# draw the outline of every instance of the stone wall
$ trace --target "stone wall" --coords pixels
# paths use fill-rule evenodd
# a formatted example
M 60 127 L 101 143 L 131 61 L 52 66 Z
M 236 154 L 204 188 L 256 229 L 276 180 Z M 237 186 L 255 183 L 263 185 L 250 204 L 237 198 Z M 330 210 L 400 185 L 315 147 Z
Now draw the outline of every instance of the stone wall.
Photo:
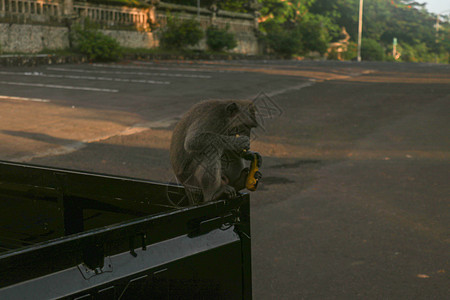
M 52 50 L 69 48 L 69 24 L 73 24 L 87 18 L 101 26 L 104 33 L 116 39 L 122 46 L 134 48 L 153 48 L 159 46 L 158 33 L 165 26 L 168 14 L 185 19 L 197 18 L 204 29 L 213 24 L 221 27 L 230 26 L 230 32 L 234 32 L 237 39 L 238 45 L 232 52 L 246 54 L 258 54 L 258 42 L 255 34 L 257 26 L 255 19 L 252 15 L 226 12 L 222 11 L 214 12 L 204 9 L 199 13 L 192 7 L 160 3 L 158 7 L 142 8 L 144 9 L 101 5 L 96 5 L 84 2 L 74 2 L 70 0 L 0 0 L 0 48 L 3 52 L 22 53 L 34 53 L 47 49 Z M 204 39 L 196 48 L 206 50 L 206 43 Z
M 101 31 L 107 35 L 112 37 L 118 41 L 120 45 L 130 48 L 145 48 L 149 49 L 158 46 L 158 42 L 153 32 L 125 31 L 127 30 L 111 30 L 105 29 Z
M 45 50 L 52 50 L 65 49 L 69 48 L 69 29 L 66 27 L 42 25 L 12 24 L 5 24 L 0 23 L 0 39 L 1 51 L 9 53 L 36 53 Z M 157 46 L 158 42 L 154 37 L 153 32 L 143 32 L 123 30 L 113 30 L 103 29 L 102 32 L 115 39 L 123 46 L 131 48 L 153 48 Z
M 16 53 L 35 53 L 43 50 L 44 49 L 64 49 L 69 47 L 68 28 L 66 27 L 61 27 L 42 25 L 12 24 L 5 24 L 0 23 L 0 43 L 2 51 Z

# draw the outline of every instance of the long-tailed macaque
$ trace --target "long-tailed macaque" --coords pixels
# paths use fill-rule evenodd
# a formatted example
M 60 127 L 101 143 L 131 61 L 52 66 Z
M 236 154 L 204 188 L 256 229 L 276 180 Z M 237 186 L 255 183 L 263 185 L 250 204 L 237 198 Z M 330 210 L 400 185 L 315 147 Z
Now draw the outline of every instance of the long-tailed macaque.
M 259 154 L 248 151 L 250 147 L 250 137 L 251 129 L 257 127 L 256 115 L 256 109 L 251 101 L 219 100 L 209 100 L 194 105 L 182 118 L 176 126 L 173 133 L 170 149 L 170 157 L 172 166 L 177 178 L 184 186 L 191 204 L 210 201 L 222 198 L 232 198 L 236 196 L 237 191 L 244 189 L 249 169 L 245 164 L 245 160 L 251 160 L 252 154 L 256 154 L 260 165 L 261 159 Z

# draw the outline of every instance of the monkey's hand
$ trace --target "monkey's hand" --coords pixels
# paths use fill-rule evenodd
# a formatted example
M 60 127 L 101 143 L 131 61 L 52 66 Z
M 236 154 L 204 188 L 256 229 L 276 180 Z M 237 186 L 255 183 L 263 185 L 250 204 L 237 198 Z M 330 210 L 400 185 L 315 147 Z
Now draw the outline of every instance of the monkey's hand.
M 253 161 L 255 156 L 256 156 L 257 162 L 257 166 L 258 168 L 261 167 L 262 163 L 262 157 L 258 152 L 250 151 L 244 151 L 242 155 L 242 158 L 249 161 Z
M 250 138 L 247 136 L 243 136 L 233 137 L 227 136 L 226 147 L 235 152 L 240 153 L 249 149 L 250 147 Z

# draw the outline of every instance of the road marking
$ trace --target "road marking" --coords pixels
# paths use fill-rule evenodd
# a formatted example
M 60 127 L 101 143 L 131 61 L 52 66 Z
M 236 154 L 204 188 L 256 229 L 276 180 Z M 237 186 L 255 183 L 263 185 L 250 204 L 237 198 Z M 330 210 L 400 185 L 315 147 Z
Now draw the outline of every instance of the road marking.
M 91 66 L 96 67 L 110 68 L 123 69 L 148 69 L 152 70 L 173 71 L 178 71 L 199 72 L 205 72 L 226 73 L 243 73 L 243 71 L 225 70 L 208 69 L 188 68 L 173 68 L 161 67 L 139 66 L 138 65 L 132 66 L 113 65 L 99 64 L 94 64 Z
M 117 78 L 101 77 L 85 76 L 67 75 L 45 74 L 41 72 L 27 72 L 23 73 L 19 72 L 8 72 L 0 71 L 0 74 L 6 75 L 27 76 L 36 76 L 52 78 L 78 79 L 85 80 L 96 80 L 105 81 L 128 82 L 137 83 L 160 84 L 170 84 L 170 82 L 166 81 L 143 80 L 123 79 Z
M 41 152 L 14 158 L 12 160 L 20 162 L 28 162 L 34 159 L 39 158 L 51 156 L 65 155 L 71 153 L 75 152 L 84 148 L 90 143 L 101 142 L 116 136 L 127 136 L 137 134 L 148 130 L 154 128 L 169 127 L 178 120 L 171 118 L 155 121 L 148 122 L 141 124 L 136 124 L 132 126 L 124 128 L 124 129 L 117 132 L 97 137 L 89 139 L 85 139 L 80 141 L 75 141 L 71 143 L 54 148 L 48 149 Z
M 208 79 L 213 77 L 209 75 L 198 75 L 184 74 L 174 73 L 176 74 L 166 73 L 144 72 L 137 72 L 115 71 L 106 71 L 98 70 L 96 71 L 81 69 L 59 68 L 57 67 L 48 67 L 47 70 L 58 71 L 74 72 L 85 73 L 94 73 L 107 74 L 130 75 L 139 75 L 150 76 L 173 77 L 193 78 L 197 78 Z
M 4 81 L 0 81 L 0 84 L 10 85 L 25 86 L 41 87 L 46 88 L 66 89 L 75 90 L 95 91 L 98 92 L 109 92 L 114 93 L 118 92 L 118 90 L 112 89 L 104 89 L 85 87 L 66 86 L 60 85 L 44 84 L 30 83 L 10 82 Z
M 28 162 L 36 158 L 40 158 L 50 156 L 55 156 L 68 154 L 82 149 L 82 148 L 86 147 L 86 143 L 76 141 L 72 143 L 65 145 L 60 146 L 56 148 L 47 149 L 47 150 L 41 152 L 12 159 L 13 160 L 19 162 Z
M 50 100 L 37 98 L 33 98 L 17 97 L 10 96 L 0 95 L 0 99 L 12 100 L 23 101 L 40 102 L 46 103 L 50 102 Z
M 293 91 L 297 91 L 302 89 L 308 87 L 315 85 L 317 83 L 321 83 L 325 81 L 335 80 L 334 78 L 328 79 L 320 79 L 310 78 L 308 82 L 304 82 L 298 85 L 289 87 L 271 92 L 267 93 L 267 96 L 271 97 Z M 374 71 L 370 70 L 365 70 L 359 73 L 352 73 L 348 75 L 343 76 L 337 79 L 338 80 L 343 80 L 363 75 L 372 73 Z
M 299 85 L 289 87 L 275 91 L 267 93 L 267 96 L 272 97 L 278 95 L 283 94 L 287 92 L 293 91 L 297 91 L 303 88 L 309 87 L 315 84 L 318 81 L 309 80 L 311 81 L 302 83 Z

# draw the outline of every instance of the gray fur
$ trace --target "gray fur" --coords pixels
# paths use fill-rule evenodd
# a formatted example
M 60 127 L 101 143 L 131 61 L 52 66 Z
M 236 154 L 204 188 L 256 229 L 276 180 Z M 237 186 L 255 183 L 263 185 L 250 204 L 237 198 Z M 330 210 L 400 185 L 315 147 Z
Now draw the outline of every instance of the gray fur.
M 170 158 L 173 169 L 178 180 L 184 185 L 191 204 L 215 200 L 221 197 L 234 197 L 238 191 L 244 188 L 248 170 L 245 165 L 245 161 L 242 157 L 244 150 L 248 150 L 250 146 L 250 135 L 251 129 L 257 126 L 255 115 L 255 109 L 251 101 L 219 100 L 208 100 L 194 105 L 182 118 L 176 126 L 173 133 L 170 149 Z

